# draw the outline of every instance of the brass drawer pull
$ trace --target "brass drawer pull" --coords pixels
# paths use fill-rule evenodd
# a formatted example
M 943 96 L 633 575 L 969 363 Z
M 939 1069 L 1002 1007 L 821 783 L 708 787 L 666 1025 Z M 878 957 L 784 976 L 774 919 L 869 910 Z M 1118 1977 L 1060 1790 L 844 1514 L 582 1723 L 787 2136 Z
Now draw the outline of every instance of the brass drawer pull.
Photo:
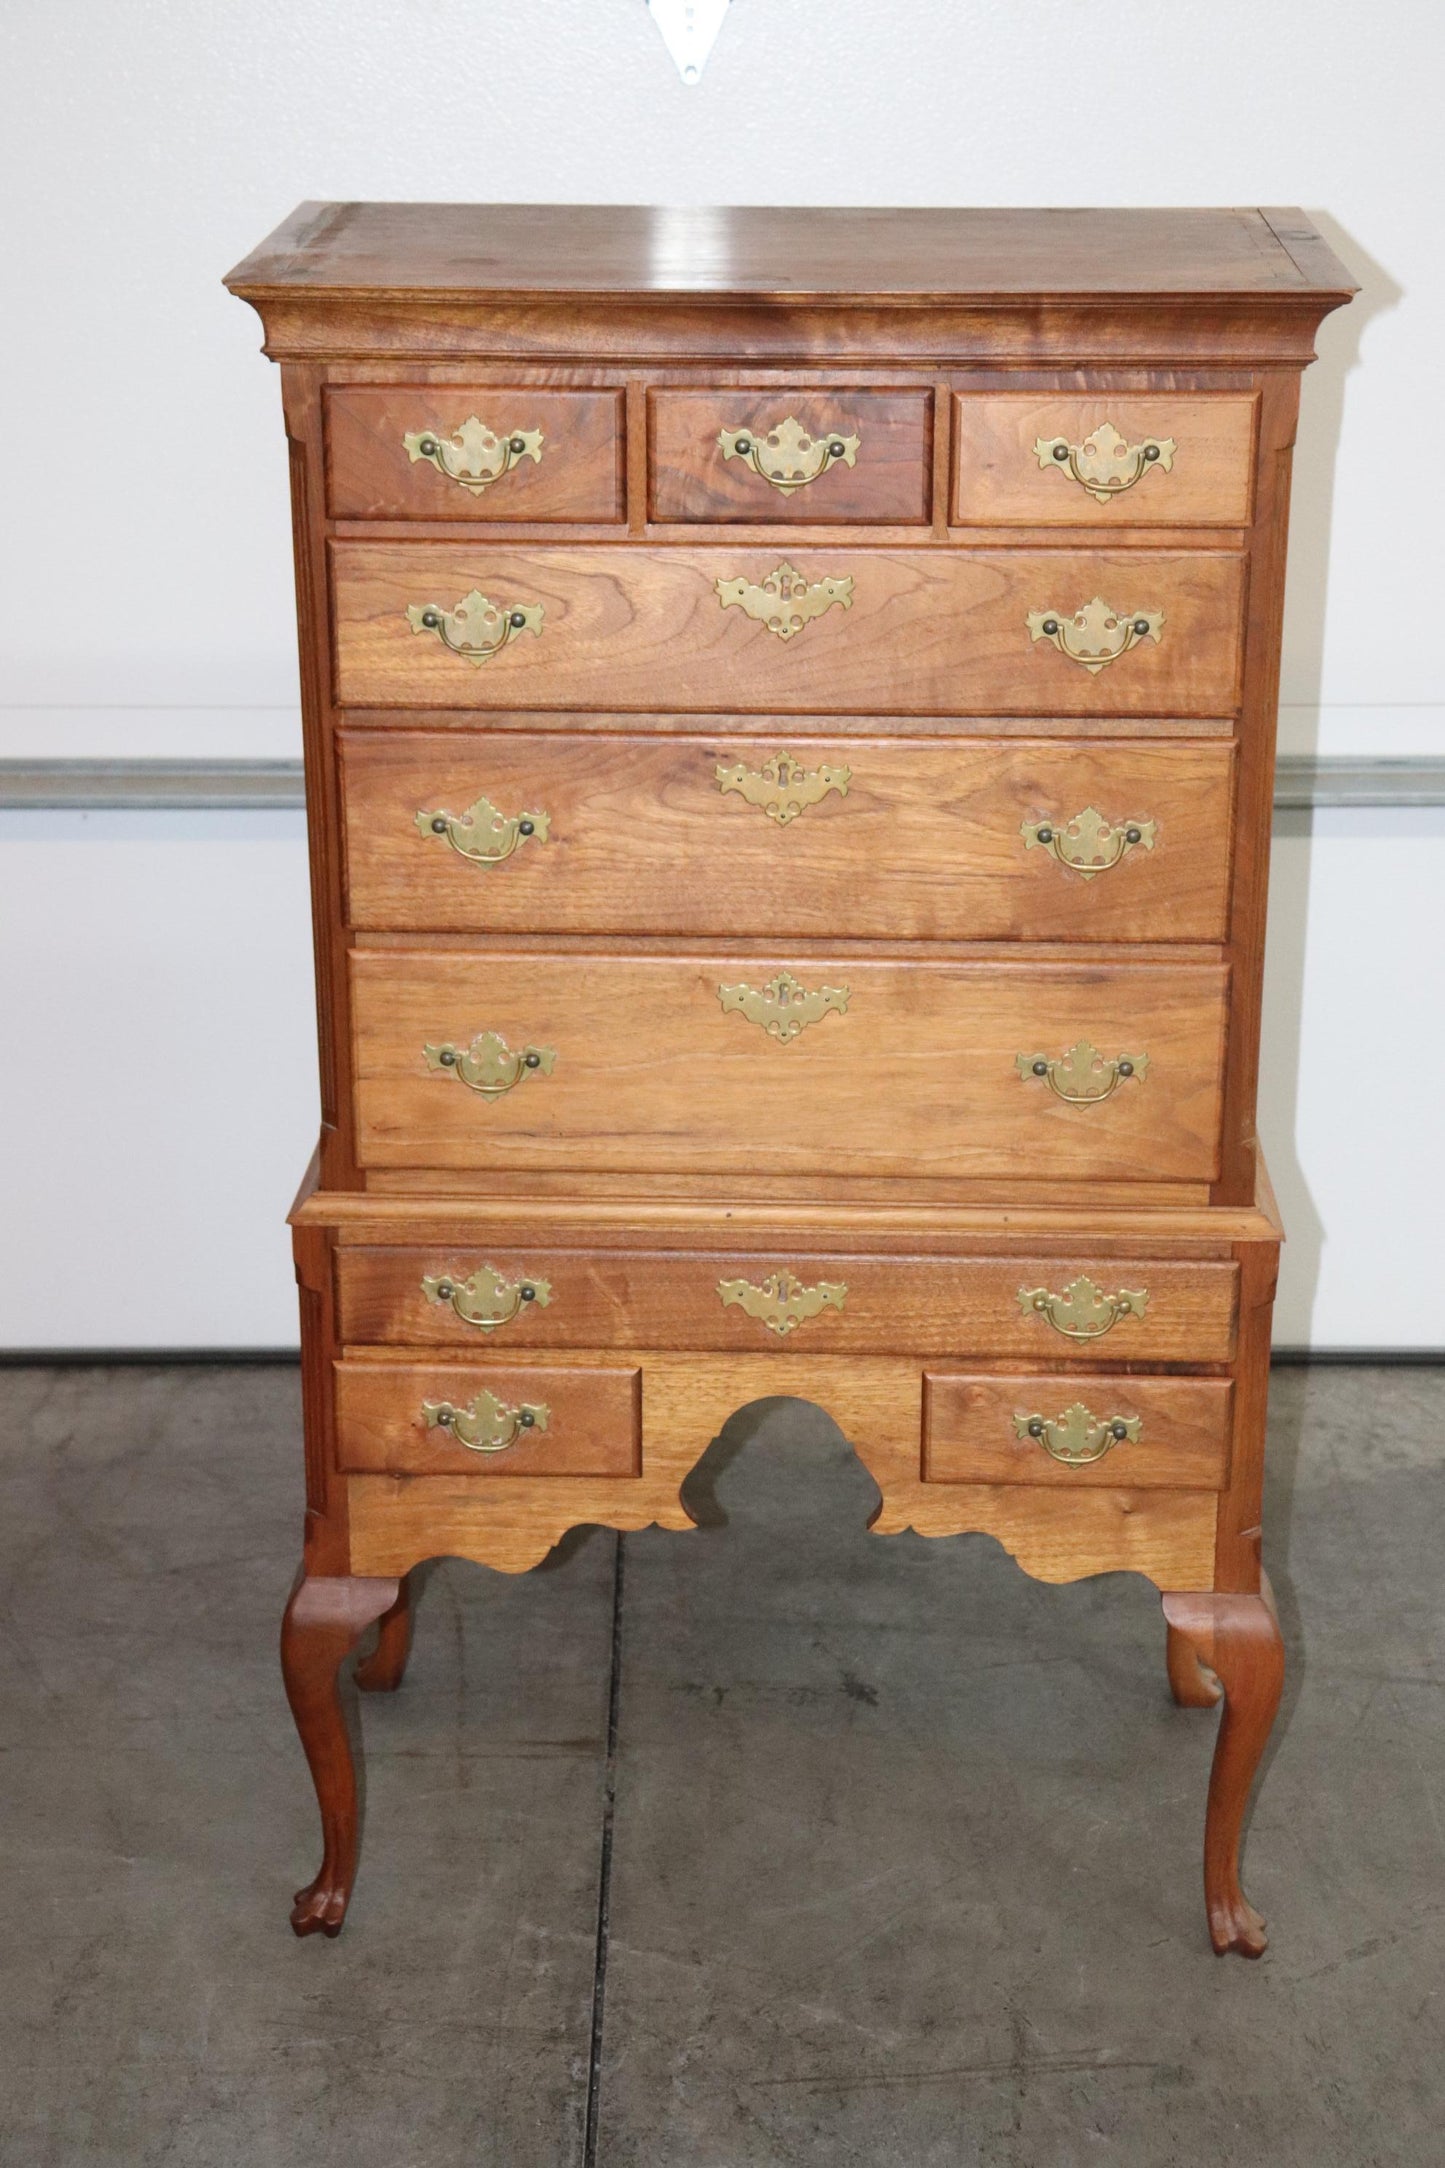
M 440 835 L 457 853 L 477 865 L 496 865 L 508 859 L 528 839 L 543 843 L 549 839 L 550 817 L 545 811 L 530 811 L 506 817 L 484 796 L 477 799 L 464 815 L 456 816 L 440 811 L 418 811 L 414 819 L 418 833 Z
M 715 584 L 722 608 L 739 606 L 747 616 L 762 623 L 779 638 L 788 641 L 835 604 L 847 610 L 852 604 L 853 577 L 825 578 L 811 583 L 789 563 L 783 562 L 759 584 L 742 577 L 716 580 Z
M 1024 1315 L 1040 1315 L 1062 1335 L 1076 1342 L 1099 1339 L 1124 1317 L 1144 1318 L 1148 1300 L 1148 1290 L 1121 1290 L 1109 1296 L 1087 1276 L 1080 1276 L 1057 1294 L 1045 1288 L 1019 1288 L 1017 1298 Z
M 737 1306 L 779 1336 L 786 1336 L 807 1320 L 817 1316 L 826 1305 L 842 1311 L 848 1290 L 846 1284 L 821 1282 L 811 1288 L 804 1285 L 784 1268 L 769 1275 L 759 1286 L 742 1279 L 719 1281 L 717 1290 L 723 1306 Z
M 1077 1401 L 1052 1420 L 1035 1413 L 1014 1413 L 1015 1437 L 1036 1439 L 1054 1459 L 1068 1466 L 1082 1466 L 1098 1461 L 1121 1441 L 1137 1442 L 1142 1433 L 1142 1418 L 1116 1416 L 1097 1420 L 1083 1403 Z
M 476 496 L 509 472 L 520 459 L 529 458 L 540 465 L 544 438 L 541 429 L 496 433 L 474 413 L 452 431 L 432 429 L 404 435 L 402 442 L 411 462 L 428 461 L 444 476 Z
M 1066 473 L 1100 503 L 1107 503 L 1137 483 L 1152 468 L 1170 472 L 1176 447 L 1175 440 L 1147 438 L 1131 446 L 1106 419 L 1077 446 L 1063 437 L 1036 439 L 1034 451 L 1041 469 Z
M 780 493 L 790 495 L 813 481 L 837 462 L 853 468 L 860 445 L 860 438 L 835 432 L 816 438 L 805 432 L 795 417 L 789 416 L 760 436 L 751 430 L 723 428 L 717 440 L 725 461 L 739 457 Z
M 1159 644 L 1165 615 L 1162 611 L 1134 610 L 1120 613 L 1098 596 L 1070 615 L 1051 609 L 1026 613 L 1026 621 L 1032 641 L 1049 640 L 1066 657 L 1094 675 L 1146 638 Z
M 1027 849 L 1043 846 L 1060 862 L 1089 879 L 1116 866 L 1131 848 L 1154 849 L 1158 823 L 1138 818 L 1114 825 L 1093 807 L 1088 807 L 1062 824 L 1024 821 L 1019 828 Z
M 1134 1077 L 1145 1079 L 1150 1061 L 1147 1054 L 1121 1054 L 1108 1060 L 1088 1041 L 1080 1041 L 1063 1056 L 1054 1059 L 1042 1054 L 1019 1054 L 1015 1061 L 1020 1078 L 1042 1078 L 1059 1098 L 1073 1105 L 1096 1103 L 1112 1095 L 1122 1082 Z
M 778 1041 L 785 1043 L 795 1040 L 802 1031 L 830 1011 L 846 1013 L 850 990 L 846 987 L 808 990 L 789 971 L 781 971 L 760 990 L 744 984 L 719 985 L 717 991 L 724 1013 L 739 1012 Z
M 422 1414 L 428 1428 L 443 1428 L 464 1447 L 483 1456 L 504 1452 L 517 1442 L 519 1436 L 534 1429 L 546 1431 L 551 1413 L 545 1404 L 521 1404 L 513 1408 L 486 1390 L 479 1391 L 469 1407 L 460 1408 L 447 1401 L 423 1403 Z
M 450 1307 L 459 1320 L 488 1333 L 513 1320 L 526 1306 L 547 1307 L 551 1300 L 550 1282 L 540 1278 L 512 1282 L 488 1263 L 464 1280 L 445 1274 L 422 1277 L 423 1295 L 433 1304 Z
M 424 1046 L 425 1058 L 431 1070 L 454 1074 L 467 1088 L 490 1100 L 501 1097 L 531 1072 L 551 1075 L 557 1058 L 554 1049 L 528 1046 L 512 1051 L 499 1033 L 489 1031 L 479 1034 L 466 1049 L 449 1042 Z
M 742 764 L 716 766 L 715 775 L 720 793 L 736 792 L 782 827 L 788 825 L 806 808 L 819 802 L 830 790 L 846 796 L 853 771 L 847 766 L 820 765 L 816 770 L 808 770 L 790 753 L 782 751 L 773 754 L 756 770 Z
M 406 614 L 413 633 L 432 632 L 451 651 L 479 668 L 525 631 L 540 638 L 545 606 L 495 604 L 475 588 L 450 611 L 435 603 L 408 605 Z

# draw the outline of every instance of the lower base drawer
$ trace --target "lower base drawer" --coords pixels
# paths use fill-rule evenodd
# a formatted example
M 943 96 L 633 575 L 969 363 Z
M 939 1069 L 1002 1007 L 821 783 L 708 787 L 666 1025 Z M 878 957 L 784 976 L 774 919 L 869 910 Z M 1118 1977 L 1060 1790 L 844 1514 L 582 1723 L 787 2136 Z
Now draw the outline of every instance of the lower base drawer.
M 338 1466 L 349 1472 L 494 1477 L 636 1477 L 641 1467 L 641 1372 L 633 1366 L 476 1366 L 443 1361 L 342 1361 L 336 1364 L 336 1449 Z
M 925 1373 L 923 1403 L 923 1478 L 925 1482 L 1222 1491 L 1229 1478 L 1233 1386 L 1229 1380 L 1095 1374 L 973 1375 Z

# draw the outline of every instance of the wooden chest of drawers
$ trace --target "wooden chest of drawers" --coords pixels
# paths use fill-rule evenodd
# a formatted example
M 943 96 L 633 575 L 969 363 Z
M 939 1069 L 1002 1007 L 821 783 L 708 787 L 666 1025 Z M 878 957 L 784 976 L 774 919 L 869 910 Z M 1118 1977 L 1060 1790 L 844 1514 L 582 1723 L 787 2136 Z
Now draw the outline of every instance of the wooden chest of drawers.
M 307 1493 L 304 1563 L 282 1632 L 286 1682 L 321 1801 L 326 1857 L 292 1914 L 298 1932 L 339 1930 L 356 1868 L 355 1784 L 336 1674 L 374 1621 L 362 1685 L 397 1685 L 410 1639 L 409 1570 L 442 1552 L 522 1571 L 577 1523 L 688 1528 L 679 1486 L 729 1414 L 766 1393 L 808 1396 L 832 1413 L 879 1486 L 878 1531 L 989 1532 L 1044 1580 L 1130 1569 L 1162 1591 L 1175 1696 L 1224 1705 L 1206 1828 L 1206 1897 L 1214 1947 L 1257 1954 L 1265 1937 L 1237 1882 L 1240 1824 L 1280 1690 L 1281 1644 L 1259 1558 L 1270 1311 L 1280 1236 L 1253 1124 L 1287 491 L 1300 378 L 1319 318 L 1353 289 L 1298 212 L 672 212 L 356 205 L 304 206 L 227 281 L 259 310 L 282 379 L 292 468 L 320 1025 L 322 1142 L 292 1219 L 302 1300 Z

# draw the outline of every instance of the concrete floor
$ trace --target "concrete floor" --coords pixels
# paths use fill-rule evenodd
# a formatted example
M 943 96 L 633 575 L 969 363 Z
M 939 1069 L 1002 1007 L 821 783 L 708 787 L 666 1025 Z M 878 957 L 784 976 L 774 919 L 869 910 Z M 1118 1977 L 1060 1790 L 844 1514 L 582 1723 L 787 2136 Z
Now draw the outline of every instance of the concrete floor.
M 1442 1371 L 1321 1368 L 1275 1375 L 1269 1553 L 1292 1655 L 1290 1681 L 1247 1852 L 1247 1885 L 1274 1932 L 1260 1965 L 1213 1959 L 1204 1932 L 1198 1854 L 1214 1717 L 1168 1701 L 1157 1600 L 1123 1576 L 1055 1591 L 1028 1582 L 989 1539 L 869 1538 L 870 1482 L 814 1409 L 771 1402 L 734 1423 L 693 1481 L 713 1527 L 691 1536 L 647 1534 L 618 1539 L 593 1532 L 536 1575 L 513 1580 L 454 1563 L 430 1571 L 410 1677 L 400 1695 L 365 1702 L 370 1799 L 358 1895 L 341 1941 L 293 1941 L 286 1905 L 318 1857 L 314 1806 L 277 1677 L 274 1638 L 299 1539 L 298 1389 L 293 1369 L 241 1367 L 0 1372 L 3 1844 L 0 1848 L 0 2162 L 17 2168 L 893 2168 L 1066 2168 L 1100 2159 L 1148 2168 L 1355 2168 L 1445 2161 L 1445 1826 Z M 610 1784 L 616 1784 L 606 1933 L 598 1940 L 599 1867 Z

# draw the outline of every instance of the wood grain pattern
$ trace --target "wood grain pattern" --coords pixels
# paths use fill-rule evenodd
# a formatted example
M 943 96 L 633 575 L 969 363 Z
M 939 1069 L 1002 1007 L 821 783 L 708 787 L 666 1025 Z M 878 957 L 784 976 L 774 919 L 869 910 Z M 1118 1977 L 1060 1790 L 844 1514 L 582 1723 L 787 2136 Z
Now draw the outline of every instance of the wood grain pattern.
M 1238 700 L 1244 560 L 1228 552 L 793 549 L 788 559 L 807 580 L 852 578 L 851 607 L 834 606 L 787 642 L 717 596 L 718 579 L 765 580 L 785 557 L 782 548 L 543 548 L 347 542 L 332 545 L 338 697 L 344 706 L 664 709 L 929 713 L 1053 713 L 1100 720 L 1135 714 L 1222 715 Z M 1162 610 L 1164 631 L 1094 675 L 1027 631 L 1030 611 L 1072 612 L 1098 595 L 1121 613 Z M 409 605 L 453 606 L 476 588 L 498 605 L 543 607 L 541 635 L 517 639 L 480 667 L 450 652 L 434 634 L 412 632 Z
M 765 985 L 789 960 L 779 953 L 707 958 L 392 950 L 352 953 L 359 1150 L 365 1165 L 711 1170 L 744 1179 L 748 1170 L 890 1174 L 1208 1178 L 1216 1159 L 1226 971 L 1218 966 L 975 964 L 816 958 L 798 968 L 807 987 L 847 989 L 847 1013 L 829 1013 L 784 1045 L 743 1015 L 723 1013 L 719 984 Z M 482 1031 L 557 1052 L 553 1074 L 531 1074 L 503 1098 L 487 1102 L 423 1058 L 426 1043 L 468 1044 Z M 1070 1106 L 1015 1068 L 1019 1053 L 1061 1055 L 1084 1037 L 1108 1054 L 1146 1052 L 1150 1069 L 1091 1106 Z
M 640 1374 L 635 1367 L 616 1365 L 560 1369 L 541 1363 L 474 1365 L 453 1358 L 382 1365 L 355 1359 L 337 1363 L 337 1464 L 346 1471 L 425 1475 L 462 1474 L 474 1480 L 509 1481 L 575 1476 L 628 1477 L 638 1473 L 640 1442 Z M 548 1426 L 523 1433 L 506 1450 L 483 1454 L 468 1449 L 441 1428 L 428 1426 L 420 1413 L 424 1402 L 446 1401 L 465 1408 L 483 1388 L 511 1406 L 544 1404 L 549 1412 Z
M 926 1481 L 1041 1485 L 1063 1489 L 1222 1490 L 1228 1478 L 1232 1386 L 1226 1379 L 1153 1378 L 1103 1371 L 1086 1378 L 1022 1372 L 1005 1376 L 955 1375 L 932 1372 L 924 1380 L 924 1475 Z M 1081 1465 L 1061 1464 L 1034 1438 L 1017 1438 L 1013 1416 L 1019 1412 L 1054 1420 L 1076 1398 L 1099 1420 L 1139 1417 L 1143 1425 L 1138 1440 L 1122 1440 L 1097 1461 Z
M 461 522 L 549 521 L 612 522 L 622 519 L 625 447 L 621 393 L 607 390 L 560 391 L 529 385 L 397 385 L 375 388 L 330 388 L 324 401 L 328 509 L 334 518 L 405 518 Z M 474 414 L 501 436 L 516 431 L 542 430 L 542 459 L 524 458 L 477 495 L 447 478 L 428 460 L 411 461 L 402 441 L 407 434 L 432 430 L 444 440 Z
M 649 512 L 655 522 L 736 520 L 770 524 L 849 522 L 920 524 L 929 520 L 933 404 L 926 390 L 746 387 L 697 391 L 657 390 L 649 393 Z M 760 439 L 790 416 L 815 438 L 857 436 L 860 441 L 854 466 L 839 462 L 791 494 L 781 493 L 740 458 L 725 459 L 717 441 L 721 430 L 747 429 Z
M 1026 526 L 1042 523 L 1059 528 L 1140 528 L 1197 525 L 1235 527 L 1246 525 L 1251 515 L 1256 398 L 1250 395 L 1162 392 L 1148 398 L 1103 389 L 1068 396 L 966 391 L 955 398 L 955 470 L 952 517 L 958 522 Z M 1155 468 L 1113 500 L 1102 504 L 1066 472 L 1042 470 L 1034 451 L 1036 440 L 1061 438 L 1078 445 L 1105 420 L 1131 443 L 1170 437 L 1177 445 L 1170 471 Z
M 541 733 L 342 732 L 348 912 L 357 929 L 861 936 L 916 939 L 1221 940 L 1225 932 L 1234 757 L 1230 744 L 1094 741 L 1076 747 L 1028 741 L 811 740 L 801 749 L 786 737 L 586 738 Z M 478 866 L 415 827 L 417 812 L 439 808 L 461 814 L 482 794 L 507 815 L 542 807 L 551 833 L 497 866 Z M 1023 839 L 1023 821 L 1064 823 L 1091 806 L 1116 825 L 1140 817 L 1158 824 L 1154 848 L 1129 851 L 1113 869 L 1087 878 Z M 811 770 L 847 770 L 846 795 L 832 789 L 785 825 L 717 782 L 719 768 L 759 769 L 781 750 Z
M 754 1352 L 982 1354 L 1048 1361 L 1223 1362 L 1233 1355 L 1236 1267 L 1224 1264 L 1073 1253 L 1002 1258 L 889 1256 L 814 1251 L 793 1241 L 775 1251 L 561 1250 L 542 1239 L 524 1248 L 441 1242 L 422 1247 L 371 1245 L 340 1250 L 336 1263 L 340 1335 L 344 1342 L 436 1346 L 512 1361 L 524 1350 L 638 1345 L 660 1350 L 695 1348 Z M 1143 1289 L 1149 1297 L 1144 1317 L 1124 1317 L 1097 1341 L 1074 1343 L 1039 1314 L 1019 1307 L 1020 1288 L 1061 1289 L 1083 1273 L 1108 1290 Z M 544 1279 L 552 1296 L 546 1306 L 525 1303 L 507 1324 L 484 1331 L 423 1294 L 422 1279 L 442 1275 L 461 1283 L 487 1264 L 516 1284 Z M 848 1292 L 841 1310 L 830 1305 L 783 1337 L 720 1297 L 719 1282 L 743 1279 L 756 1286 L 781 1268 L 808 1286 L 843 1284 Z

